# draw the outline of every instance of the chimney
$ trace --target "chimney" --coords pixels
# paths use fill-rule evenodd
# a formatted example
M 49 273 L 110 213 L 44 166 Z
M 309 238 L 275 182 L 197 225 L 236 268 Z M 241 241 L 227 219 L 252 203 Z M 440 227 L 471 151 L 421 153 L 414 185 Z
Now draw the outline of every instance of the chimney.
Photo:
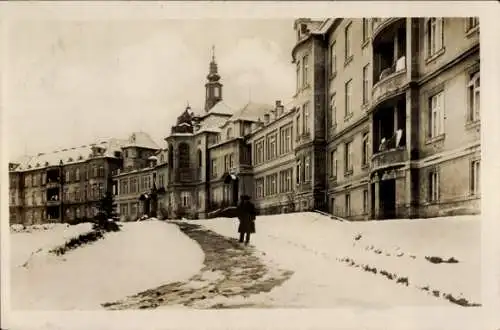
M 264 124 L 268 124 L 270 119 L 270 116 L 267 112 L 264 116 Z
M 281 100 L 276 100 L 275 104 L 277 117 L 281 116 L 283 113 L 284 108 L 282 104 Z

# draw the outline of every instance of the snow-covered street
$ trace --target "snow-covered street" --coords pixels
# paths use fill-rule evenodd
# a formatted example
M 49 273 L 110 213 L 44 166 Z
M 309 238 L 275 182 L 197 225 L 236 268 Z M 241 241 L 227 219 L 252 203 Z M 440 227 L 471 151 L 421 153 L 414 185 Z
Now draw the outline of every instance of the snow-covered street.
M 252 236 L 251 246 L 245 247 L 236 241 L 237 220 L 224 218 L 207 220 L 164 222 L 155 220 L 123 224 L 122 231 L 109 233 L 104 238 L 58 257 L 46 252 L 73 235 L 91 230 L 86 224 L 68 227 L 60 225 L 48 230 L 11 234 L 12 250 L 12 305 L 14 309 L 105 309 L 196 308 L 287 307 L 310 308 L 348 307 L 365 308 L 383 308 L 399 306 L 480 305 L 480 217 L 463 217 L 373 222 L 339 222 L 317 213 L 297 213 L 257 217 L 257 233 Z

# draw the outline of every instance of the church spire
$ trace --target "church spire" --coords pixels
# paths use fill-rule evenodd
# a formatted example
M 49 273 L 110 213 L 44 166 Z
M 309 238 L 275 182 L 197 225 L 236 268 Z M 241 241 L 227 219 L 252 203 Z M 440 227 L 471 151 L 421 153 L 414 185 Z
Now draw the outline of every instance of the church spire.
M 209 66 L 209 72 L 207 76 L 207 81 L 205 85 L 206 89 L 206 93 L 205 110 L 207 112 L 218 102 L 222 99 L 222 85 L 220 82 L 221 77 L 218 72 L 218 68 L 217 63 L 215 57 L 215 45 L 212 45 L 212 53 L 211 60 Z

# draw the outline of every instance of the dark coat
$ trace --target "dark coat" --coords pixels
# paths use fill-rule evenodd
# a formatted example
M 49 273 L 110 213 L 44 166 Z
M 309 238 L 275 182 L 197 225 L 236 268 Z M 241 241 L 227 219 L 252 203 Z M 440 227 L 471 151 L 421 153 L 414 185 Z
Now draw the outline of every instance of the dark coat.
M 239 221 L 238 233 L 256 233 L 255 227 L 255 223 L 256 213 L 255 206 L 251 202 L 247 200 L 243 200 L 238 206 L 237 212 Z

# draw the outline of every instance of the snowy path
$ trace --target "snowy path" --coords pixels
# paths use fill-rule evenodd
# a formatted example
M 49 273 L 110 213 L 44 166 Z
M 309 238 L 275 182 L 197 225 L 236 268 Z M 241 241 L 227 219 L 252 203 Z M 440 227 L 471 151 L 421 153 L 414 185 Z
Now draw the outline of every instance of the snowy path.
M 184 280 L 196 273 L 202 267 L 203 253 L 199 246 L 183 234 L 176 226 L 158 221 L 139 222 L 123 224 L 122 231 L 107 233 L 105 238 L 67 253 L 63 256 L 56 256 L 46 253 L 39 253 L 30 263 L 28 267 L 12 266 L 11 271 L 11 303 L 13 309 L 61 310 L 84 309 L 100 309 L 102 303 L 119 299 L 138 292 L 167 283 Z M 16 251 L 21 242 L 16 242 L 19 234 L 13 234 L 11 239 L 13 256 L 17 255 L 22 259 L 27 254 Z M 27 239 L 23 238 L 23 243 L 28 244 Z M 25 245 L 24 251 L 29 250 Z
M 276 306 L 309 307 L 332 307 L 350 305 L 380 307 L 408 305 L 450 305 L 450 300 L 463 298 L 462 303 L 475 304 L 480 303 L 480 228 L 478 219 L 453 218 L 382 222 L 341 223 L 314 213 L 293 214 L 258 217 L 257 222 L 257 234 L 251 238 L 257 250 L 265 252 L 266 257 L 282 267 L 295 272 L 291 279 L 262 298 Z M 235 219 L 213 219 L 195 222 L 224 236 L 235 237 L 237 225 Z M 459 262 L 434 264 L 425 259 L 426 256 L 455 257 Z
M 268 292 L 280 285 L 290 277 L 291 272 L 278 268 L 271 264 L 264 265 L 255 254 L 254 250 L 250 247 L 245 247 L 234 239 L 229 239 L 202 228 L 202 227 L 184 222 L 177 222 L 180 229 L 189 237 L 199 243 L 205 254 L 204 266 L 200 272 L 186 281 L 176 282 L 145 291 L 118 301 L 102 304 L 107 308 L 112 310 L 193 307 L 198 308 L 265 307 L 262 302 L 247 299 L 263 292 Z

